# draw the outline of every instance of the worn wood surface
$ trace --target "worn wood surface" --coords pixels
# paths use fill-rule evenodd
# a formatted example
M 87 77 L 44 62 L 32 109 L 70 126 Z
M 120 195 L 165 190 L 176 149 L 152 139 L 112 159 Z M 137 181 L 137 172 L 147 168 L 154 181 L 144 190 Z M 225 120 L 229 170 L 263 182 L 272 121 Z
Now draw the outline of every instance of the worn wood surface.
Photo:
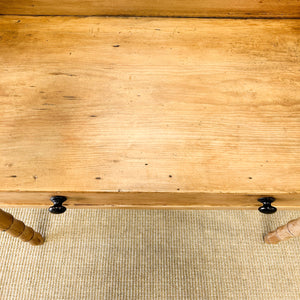
M 108 15 L 147 16 L 170 16 L 193 17 L 231 17 L 247 18 L 252 17 L 275 18 L 300 18 L 300 9 L 299 0 L 241 0 L 237 1 L 229 0 L 162 0 L 158 1 L 138 0 L 62 0 L 58 2 L 54 0 L 0 0 L 0 14 L 51 15 Z
M 73 192 L 145 192 L 144 199 L 151 202 L 156 192 L 180 194 L 201 193 L 214 195 L 221 201 L 227 201 L 225 194 L 239 194 L 242 206 L 247 195 L 264 195 L 285 194 L 291 202 L 299 192 L 300 173 L 299 64 L 299 20 L 217 20 L 133 18 L 16 17 L 2 16 L 0 20 L 0 112 L 0 191 Z M 130 194 L 126 193 L 123 202 L 130 201 Z

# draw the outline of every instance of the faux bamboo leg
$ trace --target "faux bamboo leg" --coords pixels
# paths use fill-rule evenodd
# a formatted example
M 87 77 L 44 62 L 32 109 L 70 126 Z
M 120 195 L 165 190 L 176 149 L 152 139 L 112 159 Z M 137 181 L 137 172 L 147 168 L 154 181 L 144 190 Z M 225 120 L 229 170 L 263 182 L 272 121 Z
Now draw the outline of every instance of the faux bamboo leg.
M 264 241 L 269 244 L 276 244 L 282 241 L 287 240 L 291 238 L 300 236 L 300 218 L 297 219 L 293 220 L 292 220 L 285 225 L 278 227 L 276 230 L 269 233 L 264 237 Z
M 10 214 L 0 209 L 0 229 L 1 231 L 5 231 L 11 235 L 20 238 L 23 242 L 28 242 L 32 245 L 37 246 L 37 245 L 41 245 L 45 242 L 44 241 L 43 237 L 38 233 L 34 231 L 31 227 L 26 226 L 23 222 L 16 219 Z

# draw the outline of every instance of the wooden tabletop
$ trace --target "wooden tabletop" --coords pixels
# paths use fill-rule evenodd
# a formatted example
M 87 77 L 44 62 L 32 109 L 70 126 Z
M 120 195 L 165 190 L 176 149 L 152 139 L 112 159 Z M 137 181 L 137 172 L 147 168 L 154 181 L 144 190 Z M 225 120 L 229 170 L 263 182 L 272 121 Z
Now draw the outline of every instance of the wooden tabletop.
M 212 194 L 216 198 L 224 194 L 253 195 L 299 195 L 300 170 L 299 20 L 237 20 L 144 18 L 66 17 L 44 17 L 0 16 L 0 112 L 0 191 L 6 192 L 90 192 L 178 193 L 182 194 L 197 193 Z M 4 200 L 4 196 L 0 203 L 13 203 L 14 199 Z

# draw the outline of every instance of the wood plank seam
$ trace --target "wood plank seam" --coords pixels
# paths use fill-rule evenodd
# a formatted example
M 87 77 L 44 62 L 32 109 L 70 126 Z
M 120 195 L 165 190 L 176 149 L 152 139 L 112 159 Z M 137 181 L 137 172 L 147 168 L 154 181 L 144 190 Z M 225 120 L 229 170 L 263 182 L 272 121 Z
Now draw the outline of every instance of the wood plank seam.
M 33 15 L 80 15 L 89 16 L 93 15 L 100 16 L 135 16 L 158 17 L 162 16 L 171 17 L 243 17 L 247 18 L 252 17 L 275 17 L 279 18 L 296 17 L 300 17 L 300 9 L 298 0 L 280 0 L 282 1 L 272 0 L 265 1 L 257 0 L 241 0 L 237 1 L 225 0 L 187 0 L 183 1 L 179 0 L 163 0 L 159 1 L 137 0 L 123 1 L 125 0 L 95 0 L 91 1 L 83 0 L 61 0 L 59 7 L 55 0 L 35 0 L 34 3 L 26 0 L 0 0 L 0 13 L 5 14 L 12 14 L 16 15 L 20 14 Z

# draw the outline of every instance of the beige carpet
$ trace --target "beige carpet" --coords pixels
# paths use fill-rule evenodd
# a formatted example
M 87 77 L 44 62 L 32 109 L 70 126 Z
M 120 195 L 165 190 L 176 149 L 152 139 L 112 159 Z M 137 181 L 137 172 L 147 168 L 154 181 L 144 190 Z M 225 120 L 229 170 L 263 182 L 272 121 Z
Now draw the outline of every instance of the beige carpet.
M 63 215 L 50 215 L 46 209 L 5 209 L 31 226 L 46 235 L 46 243 L 40 247 L 33 247 L 9 236 L 5 233 L 0 233 L 0 294 L 0 300 L 63 299 L 183 299 L 234 299 L 238 300 L 251 299 L 300 299 L 300 239 L 296 239 L 276 245 L 265 245 L 262 240 L 263 233 L 299 216 L 300 211 L 282 211 L 270 216 L 263 215 L 256 211 L 224 211 L 144 210 L 69 210 Z

